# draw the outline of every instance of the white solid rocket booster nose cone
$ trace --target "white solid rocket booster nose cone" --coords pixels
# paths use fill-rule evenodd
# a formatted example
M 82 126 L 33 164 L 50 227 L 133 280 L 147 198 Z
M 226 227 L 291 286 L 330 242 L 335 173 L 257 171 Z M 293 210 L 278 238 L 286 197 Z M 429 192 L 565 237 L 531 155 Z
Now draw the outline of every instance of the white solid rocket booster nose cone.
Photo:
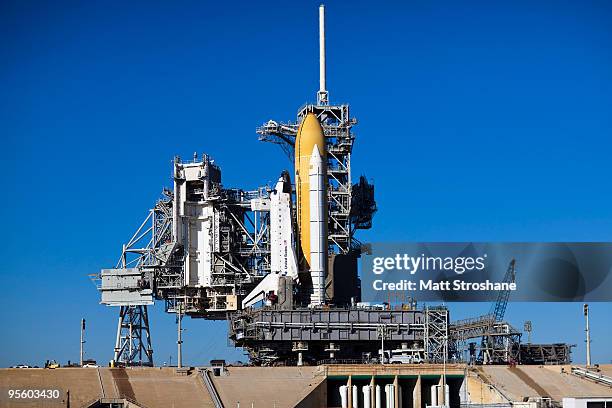
M 326 249 L 326 226 L 325 224 L 327 207 L 325 202 L 326 194 L 326 188 L 325 179 L 326 175 L 324 162 L 316 144 L 313 148 L 309 163 L 309 193 L 310 215 L 310 272 L 313 288 L 313 292 L 311 298 L 311 306 L 323 305 L 325 299 L 324 292 L 325 283 Z

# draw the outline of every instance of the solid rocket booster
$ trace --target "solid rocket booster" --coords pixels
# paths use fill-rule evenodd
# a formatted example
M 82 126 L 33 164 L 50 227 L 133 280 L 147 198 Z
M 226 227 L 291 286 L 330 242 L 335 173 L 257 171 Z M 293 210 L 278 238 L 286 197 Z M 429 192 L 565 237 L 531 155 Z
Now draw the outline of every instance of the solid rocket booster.
M 308 113 L 300 125 L 296 138 L 295 149 L 296 190 L 297 210 L 297 220 L 300 246 L 303 262 L 303 270 L 310 270 L 313 278 L 313 286 L 320 283 L 321 273 L 324 281 L 327 262 L 327 208 L 326 175 L 326 145 L 322 127 L 314 113 Z M 320 291 L 325 287 L 321 284 L 316 290 L 320 293 L 314 295 L 318 302 L 323 302 L 323 295 Z M 312 257 L 313 253 L 317 258 L 317 270 L 313 272 Z M 311 193 L 311 180 L 315 180 L 317 184 L 315 193 Z M 311 172 L 318 172 L 318 177 L 311 178 Z M 318 230 L 312 231 L 313 226 Z M 322 255 L 323 261 L 319 260 Z M 316 219 L 311 218 L 313 214 Z
M 326 219 L 327 210 L 326 199 L 326 177 L 325 166 L 316 144 L 313 148 L 310 160 L 309 179 L 310 223 L 310 272 L 312 281 L 313 291 L 311 298 L 311 306 L 316 306 L 324 303 L 325 279 L 325 268 L 327 261 L 327 242 Z

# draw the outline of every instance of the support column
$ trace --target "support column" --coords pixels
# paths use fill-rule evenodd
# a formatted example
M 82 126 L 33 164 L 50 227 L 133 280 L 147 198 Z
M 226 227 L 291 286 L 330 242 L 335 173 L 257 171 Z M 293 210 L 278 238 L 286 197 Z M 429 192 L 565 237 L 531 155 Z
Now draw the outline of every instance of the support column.
M 421 379 L 421 375 L 418 375 L 414 390 L 413 391 L 413 408 L 420 408 L 422 407 L 421 394 L 421 386 L 422 388 Z
M 85 325 L 85 321 L 84 317 L 81 321 L 81 331 L 80 350 L 80 361 L 79 365 L 82 367 L 83 366 L 84 354 L 84 347 L 85 339 L 84 341 Z
M 349 375 L 347 383 L 348 392 L 348 406 L 349 408 L 353 408 L 352 388 L 352 375 Z
M 396 375 L 394 379 L 393 386 L 394 384 L 394 407 L 396 408 L 400 408 L 399 405 L 399 385 L 398 376 Z
M 376 402 L 375 380 L 375 376 L 373 375 L 370 382 L 371 407 L 372 408 L 380 408 L 382 407 L 377 407 Z
M 447 401 L 447 397 L 446 390 L 448 386 L 446 382 L 446 378 L 445 376 L 441 376 L 438 385 L 438 393 L 437 391 L 438 404 L 441 405 L 448 407 L 449 406 L 449 402 Z
M 177 365 L 178 368 L 182 368 L 182 345 L 183 341 L 182 340 L 182 308 L 183 304 L 179 303 L 178 307 L 177 324 Z
M 130 366 L 138 365 L 143 366 L 153 366 L 152 348 L 150 335 L 147 306 L 121 306 L 119 316 L 117 331 L 116 343 L 114 351 L 114 362 Z

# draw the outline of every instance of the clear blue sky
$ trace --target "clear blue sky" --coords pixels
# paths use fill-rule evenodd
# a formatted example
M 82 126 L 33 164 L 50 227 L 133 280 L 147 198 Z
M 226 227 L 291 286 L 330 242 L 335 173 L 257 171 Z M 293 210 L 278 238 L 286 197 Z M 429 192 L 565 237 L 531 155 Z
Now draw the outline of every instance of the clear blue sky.
M 317 2 L 35 2 L 3 1 L 0 5 L 0 129 L 4 155 L 0 163 L 4 240 L 0 246 L 2 293 L 0 313 L 0 366 L 78 358 L 80 318 L 88 318 L 87 356 L 106 363 L 112 356 L 117 310 L 98 305 L 99 297 L 87 275 L 114 264 L 122 247 L 170 179 L 172 156 L 207 151 L 223 168 L 224 185 L 250 188 L 274 181 L 289 164 L 278 147 L 258 142 L 254 128 L 268 119 L 293 120 L 298 105 L 313 100 L 317 86 Z M 353 160 L 354 176 L 365 173 L 375 181 L 379 208 L 372 231 L 360 236 L 362 240 L 471 241 L 612 241 L 612 7 L 609 2 L 487 2 L 423 1 L 390 3 L 330 1 L 328 5 L 328 83 L 332 102 L 349 102 L 359 122 Z M 576 342 L 575 361 L 584 361 L 583 324 L 580 304 L 510 304 L 507 318 L 520 328 L 525 319 L 533 320 L 535 342 Z M 190 364 L 203 364 L 213 357 L 240 358 L 241 354 L 228 346 L 225 323 L 186 319 L 185 358 Z M 612 303 L 592 304 L 594 360 L 612 361 Z M 161 363 L 176 355 L 174 316 L 164 314 L 160 303 L 151 310 L 156 362 Z M 489 304 L 453 306 L 453 317 L 461 318 L 487 311 Z

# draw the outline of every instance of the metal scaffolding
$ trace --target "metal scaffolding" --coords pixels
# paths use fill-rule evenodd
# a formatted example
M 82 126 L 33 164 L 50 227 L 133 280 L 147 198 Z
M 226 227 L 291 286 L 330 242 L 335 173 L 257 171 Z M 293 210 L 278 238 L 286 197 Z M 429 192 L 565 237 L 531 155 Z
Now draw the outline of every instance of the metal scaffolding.
M 120 309 L 116 343 L 114 351 L 114 362 L 128 366 L 153 366 L 153 351 L 151 341 L 148 316 L 147 306 L 121 306 Z
M 353 190 L 353 185 L 351 179 L 351 154 L 355 138 L 351 127 L 357 123 L 356 119 L 350 117 L 349 105 L 318 105 L 308 104 L 298 110 L 296 122 L 283 123 L 271 120 L 256 129 L 260 140 L 280 145 L 291 161 L 293 161 L 295 140 L 300 123 L 308 113 L 314 113 L 323 127 L 326 143 L 328 161 L 327 166 L 328 193 L 329 211 L 328 240 L 332 246 L 336 248 L 337 252 L 345 254 L 355 247 L 352 240 L 355 228 L 370 228 L 367 223 L 351 223 L 351 213 Z M 365 209 L 361 217 L 371 218 L 376 206 L 372 209 Z
M 449 329 L 449 313 L 447 308 L 443 307 L 427 307 L 425 310 L 425 320 L 424 341 L 426 353 L 425 360 L 430 363 L 441 363 L 449 358 L 445 355 L 448 349 Z
M 411 361 L 438 363 L 444 362 L 448 348 L 449 311 L 444 307 L 431 307 L 424 310 L 408 309 L 393 310 L 374 308 L 336 308 L 324 310 L 304 309 L 283 309 L 271 307 L 241 311 L 230 315 L 230 338 L 237 347 L 243 347 L 248 353 L 252 363 L 262 365 L 290 364 L 296 362 L 295 343 L 299 342 L 303 360 L 313 363 L 329 362 L 334 363 L 368 363 L 381 358 L 382 345 L 391 356 L 409 356 Z
M 574 346 L 563 343 L 556 343 L 552 344 L 520 344 L 520 360 L 521 364 L 548 365 L 558 365 L 569 364 L 571 361 L 571 347 Z

